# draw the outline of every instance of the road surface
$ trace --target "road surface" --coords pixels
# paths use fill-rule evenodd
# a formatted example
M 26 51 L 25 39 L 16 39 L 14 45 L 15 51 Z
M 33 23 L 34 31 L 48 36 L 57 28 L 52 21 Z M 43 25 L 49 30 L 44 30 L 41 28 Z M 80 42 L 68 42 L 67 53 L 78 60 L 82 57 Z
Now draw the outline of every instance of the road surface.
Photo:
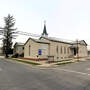
M 43 68 L 35 66 L 27 65 L 19 63 L 14 61 L 10 61 L 2 59 L 0 59 L 0 90 L 90 90 L 90 61 L 76 63 L 65 65 L 60 66 L 53 68 L 54 67 L 48 68 Z

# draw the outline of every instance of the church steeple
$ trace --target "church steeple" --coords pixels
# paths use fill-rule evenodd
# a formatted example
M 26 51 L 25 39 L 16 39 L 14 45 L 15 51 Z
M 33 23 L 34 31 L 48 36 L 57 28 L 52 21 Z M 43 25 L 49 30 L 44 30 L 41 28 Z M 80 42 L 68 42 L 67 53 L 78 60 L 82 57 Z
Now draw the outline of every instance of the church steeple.
M 42 36 L 48 36 L 48 34 L 46 28 L 46 21 L 44 21 L 44 27 L 43 31 Z

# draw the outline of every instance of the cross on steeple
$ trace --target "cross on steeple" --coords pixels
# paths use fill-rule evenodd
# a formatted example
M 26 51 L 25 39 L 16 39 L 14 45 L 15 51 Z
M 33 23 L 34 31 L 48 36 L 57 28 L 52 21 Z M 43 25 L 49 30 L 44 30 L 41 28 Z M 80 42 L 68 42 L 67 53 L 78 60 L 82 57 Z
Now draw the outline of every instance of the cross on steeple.
M 46 28 L 46 21 L 44 21 L 44 27 L 43 31 L 42 36 L 48 36 L 48 34 Z

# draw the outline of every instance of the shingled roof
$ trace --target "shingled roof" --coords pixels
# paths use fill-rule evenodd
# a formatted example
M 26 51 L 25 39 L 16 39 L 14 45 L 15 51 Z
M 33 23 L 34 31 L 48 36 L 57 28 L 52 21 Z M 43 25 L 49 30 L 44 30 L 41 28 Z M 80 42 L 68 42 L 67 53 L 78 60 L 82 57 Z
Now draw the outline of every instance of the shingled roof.
M 13 45 L 16 46 L 14 45 L 24 46 L 24 43 L 18 42 L 17 42 Z
M 51 37 L 47 37 L 41 36 L 43 37 L 39 37 L 41 38 L 39 39 L 44 38 L 51 41 L 56 42 L 60 42 L 68 44 L 74 44 L 72 42 L 74 41 L 62 39 L 61 38 Z
M 63 43 L 70 44 L 72 45 L 77 43 L 77 41 L 68 40 L 59 38 L 53 37 L 49 37 L 41 36 L 43 37 L 39 37 L 41 38 L 39 39 L 44 38 L 51 41 L 55 42 L 59 42 Z M 78 41 L 78 43 L 82 45 L 87 45 L 87 43 L 83 40 Z
M 24 45 L 30 40 L 33 40 L 34 42 L 46 44 L 51 44 L 47 42 L 39 39 L 29 38 Z

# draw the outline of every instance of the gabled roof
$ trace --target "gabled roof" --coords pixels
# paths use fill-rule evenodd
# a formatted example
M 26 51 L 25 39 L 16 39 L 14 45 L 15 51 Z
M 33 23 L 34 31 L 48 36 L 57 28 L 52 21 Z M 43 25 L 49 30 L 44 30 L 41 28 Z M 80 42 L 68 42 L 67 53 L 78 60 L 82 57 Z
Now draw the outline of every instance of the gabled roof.
M 29 40 L 33 40 L 34 42 L 46 44 L 51 44 L 47 42 L 42 40 L 31 38 L 29 38 L 24 45 L 26 45 L 26 44 Z
M 46 37 L 42 36 L 41 38 L 40 36 L 40 39 L 43 38 L 54 42 L 58 42 L 68 44 L 72 44 L 72 41 L 67 40 L 58 38 L 52 37 Z
M 58 42 L 67 44 L 71 44 L 72 45 L 77 43 L 77 41 L 66 40 L 64 39 L 53 37 L 49 37 L 41 36 L 39 39 L 43 38 L 54 42 Z M 86 44 L 85 40 L 82 40 L 78 41 L 78 44 L 85 45 L 87 46 L 87 42 Z
M 14 45 L 24 46 L 24 43 L 18 42 L 17 42 L 13 45 L 16 46 Z
M 87 47 L 87 42 L 86 44 L 85 40 L 80 40 L 79 42 L 78 40 L 78 43 L 82 45 L 86 45 Z M 73 44 L 76 44 L 77 42 L 77 41 L 74 41 Z

